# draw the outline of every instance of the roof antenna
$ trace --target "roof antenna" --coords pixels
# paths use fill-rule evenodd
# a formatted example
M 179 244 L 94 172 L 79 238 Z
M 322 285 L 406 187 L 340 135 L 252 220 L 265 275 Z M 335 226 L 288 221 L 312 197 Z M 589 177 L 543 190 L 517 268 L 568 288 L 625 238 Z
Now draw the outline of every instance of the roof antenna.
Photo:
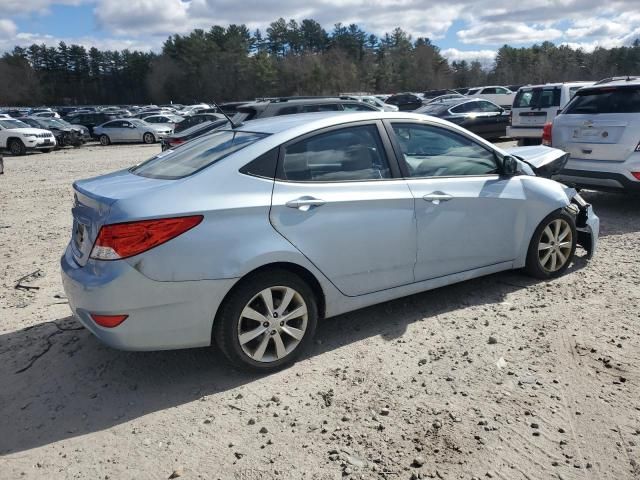
M 240 127 L 242 124 L 242 122 L 236 123 L 221 109 L 215 101 L 212 101 L 213 105 L 215 106 L 218 111 L 220 111 L 229 122 L 231 125 L 233 129 Z

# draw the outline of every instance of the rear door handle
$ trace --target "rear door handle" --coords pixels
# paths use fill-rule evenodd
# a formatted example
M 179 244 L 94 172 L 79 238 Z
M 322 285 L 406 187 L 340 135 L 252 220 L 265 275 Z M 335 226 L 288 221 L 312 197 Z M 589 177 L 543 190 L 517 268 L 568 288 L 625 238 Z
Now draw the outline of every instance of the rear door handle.
M 439 192 L 434 192 L 424 195 L 423 198 L 426 201 L 433 202 L 431 203 L 437 204 L 451 200 L 453 198 L 451 195 L 441 192 L 437 191 Z
M 321 206 L 326 203 L 324 200 L 312 197 L 303 197 L 288 201 L 285 205 L 290 208 L 295 208 L 304 211 L 306 211 L 312 208 Z

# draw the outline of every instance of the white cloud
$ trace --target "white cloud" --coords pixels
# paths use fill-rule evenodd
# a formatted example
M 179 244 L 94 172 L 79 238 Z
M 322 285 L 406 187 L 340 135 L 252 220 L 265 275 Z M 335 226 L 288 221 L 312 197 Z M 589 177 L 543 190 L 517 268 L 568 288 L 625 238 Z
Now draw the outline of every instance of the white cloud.
M 547 40 L 587 48 L 627 45 L 640 36 L 640 13 L 637 8 L 639 0 L 529 0 L 519 3 L 506 3 L 502 0 L 310 0 L 302 1 L 280 0 L 0 0 L 3 18 L 0 22 L 0 48 L 5 49 L 14 46 L 10 42 L 23 44 L 32 38 L 53 45 L 60 39 L 43 33 L 20 32 L 14 21 L 38 16 L 39 23 L 60 21 L 49 14 L 53 5 L 84 5 L 85 12 L 93 10 L 94 24 L 85 25 L 86 35 L 69 41 L 94 42 L 98 48 L 113 48 L 117 46 L 158 49 L 167 36 L 177 33 L 184 34 L 196 28 L 209 29 L 211 25 L 245 24 L 251 29 L 260 28 L 264 32 L 270 23 L 279 17 L 298 20 L 314 18 L 329 32 L 338 21 L 345 25 L 356 23 L 368 33 L 383 34 L 399 26 L 416 38 L 420 36 L 431 38 L 437 44 L 444 38 L 457 38 L 458 45 L 445 44 L 451 58 L 470 59 L 473 54 L 485 62 L 490 62 L 492 51 L 503 44 L 523 46 Z M 461 25 L 456 32 L 450 32 L 454 25 Z
M 153 43 L 132 39 L 110 38 L 98 38 L 90 36 L 76 37 L 58 37 L 46 34 L 22 32 L 8 38 L 2 38 L 2 27 L 0 22 L 0 52 L 12 50 L 14 46 L 18 46 L 27 47 L 33 44 L 45 44 L 49 46 L 56 46 L 62 41 L 69 45 L 74 44 L 84 46 L 87 50 L 93 47 L 96 47 L 102 50 L 121 50 L 125 49 L 142 51 L 159 50 L 160 43 Z
M 79 5 L 93 0 L 2 0 L 2 13 L 5 15 L 25 15 L 33 12 L 43 14 L 48 13 L 51 6 L 56 4 L 61 5 Z
M 95 7 L 94 12 L 97 23 L 103 29 L 115 34 L 137 36 L 148 34 L 160 34 L 167 35 L 175 33 L 184 33 L 202 24 L 197 18 L 189 18 L 187 14 L 192 4 L 178 0 L 101 0 Z
M 357 23 L 368 32 L 382 34 L 400 26 L 415 37 L 424 36 L 436 39 L 442 37 L 458 17 L 463 5 L 432 4 L 421 0 L 395 0 L 391 1 L 371 0 L 319 0 L 296 3 L 279 0 L 246 0 L 240 4 L 235 0 L 98 0 L 94 12 L 99 26 L 113 33 L 130 35 L 149 34 L 166 36 L 175 33 L 185 33 L 195 28 L 209 28 L 212 24 L 224 25 L 232 23 L 245 23 L 250 29 L 260 28 L 265 30 L 271 22 L 280 17 L 298 20 L 313 18 L 322 24 L 326 29 L 331 30 L 334 24 L 339 22 L 344 24 Z
M 492 65 L 495 59 L 497 51 L 493 50 L 459 50 L 455 48 L 450 48 L 441 51 L 442 55 L 450 61 L 461 61 L 463 60 L 468 62 L 479 61 L 484 67 L 488 67 Z
M 529 44 L 548 40 L 551 41 L 558 39 L 563 35 L 562 31 L 555 28 L 548 28 L 543 26 L 535 25 L 530 26 L 525 24 L 512 22 L 508 23 L 499 23 L 501 24 L 489 23 L 485 23 L 474 26 L 466 30 L 461 30 L 456 33 L 461 42 L 467 44 L 485 45 L 506 44 Z
M 16 24 L 12 21 L 7 19 L 0 19 L 0 41 L 4 40 L 8 40 L 14 37 L 17 32 L 17 28 Z

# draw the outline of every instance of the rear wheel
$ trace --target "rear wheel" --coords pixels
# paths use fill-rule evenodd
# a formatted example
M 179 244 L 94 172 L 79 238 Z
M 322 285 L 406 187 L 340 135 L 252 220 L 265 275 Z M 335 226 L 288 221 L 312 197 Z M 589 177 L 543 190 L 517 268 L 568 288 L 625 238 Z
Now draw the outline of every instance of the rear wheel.
M 547 279 L 557 277 L 565 272 L 573 259 L 576 247 L 577 236 L 574 218 L 564 210 L 558 210 L 545 218 L 535 231 L 529 247 L 526 265 L 527 272 L 536 278 Z
M 143 136 L 143 142 L 146 144 L 150 144 L 155 143 L 155 137 L 153 134 L 146 132 Z
M 100 135 L 99 140 L 101 145 L 106 146 L 110 145 L 111 141 L 109 137 L 105 134 L 101 134 L 103 135 Z
M 234 365 L 246 369 L 261 372 L 273 371 L 289 365 L 303 352 L 313 338 L 317 323 L 317 306 L 315 296 L 307 284 L 299 276 L 284 270 L 276 270 L 257 274 L 243 281 L 232 292 L 222 305 L 214 323 L 214 339 L 221 350 Z
M 9 142 L 8 147 L 12 155 L 17 156 L 22 156 L 26 154 L 26 148 L 22 141 L 18 139 L 13 139 Z

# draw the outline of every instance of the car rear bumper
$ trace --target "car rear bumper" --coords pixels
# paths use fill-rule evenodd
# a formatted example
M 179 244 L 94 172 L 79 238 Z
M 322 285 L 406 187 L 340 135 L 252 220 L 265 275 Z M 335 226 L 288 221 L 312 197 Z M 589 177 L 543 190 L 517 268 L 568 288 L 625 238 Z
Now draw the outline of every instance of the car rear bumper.
M 529 127 L 511 126 L 507 126 L 506 135 L 511 138 L 530 138 L 541 139 L 542 137 L 543 131 L 542 127 Z
M 640 191 L 640 181 L 633 176 L 631 172 L 636 172 L 640 171 L 640 159 L 633 158 L 623 162 L 599 161 L 589 160 L 569 159 L 563 170 L 553 178 L 565 184 L 571 184 L 583 188 L 589 188 L 598 190 L 615 191 Z
M 61 260 L 62 283 L 73 313 L 82 324 L 104 343 L 112 347 L 125 350 L 161 350 L 208 346 L 211 342 L 211 331 L 214 317 L 221 302 L 234 283 L 234 279 L 169 282 L 162 282 L 151 280 L 125 261 L 90 261 L 81 268 L 72 257 L 71 248 L 67 248 Z M 129 315 L 124 322 L 113 328 L 105 328 L 95 323 L 91 317 L 91 313 L 103 315 Z

